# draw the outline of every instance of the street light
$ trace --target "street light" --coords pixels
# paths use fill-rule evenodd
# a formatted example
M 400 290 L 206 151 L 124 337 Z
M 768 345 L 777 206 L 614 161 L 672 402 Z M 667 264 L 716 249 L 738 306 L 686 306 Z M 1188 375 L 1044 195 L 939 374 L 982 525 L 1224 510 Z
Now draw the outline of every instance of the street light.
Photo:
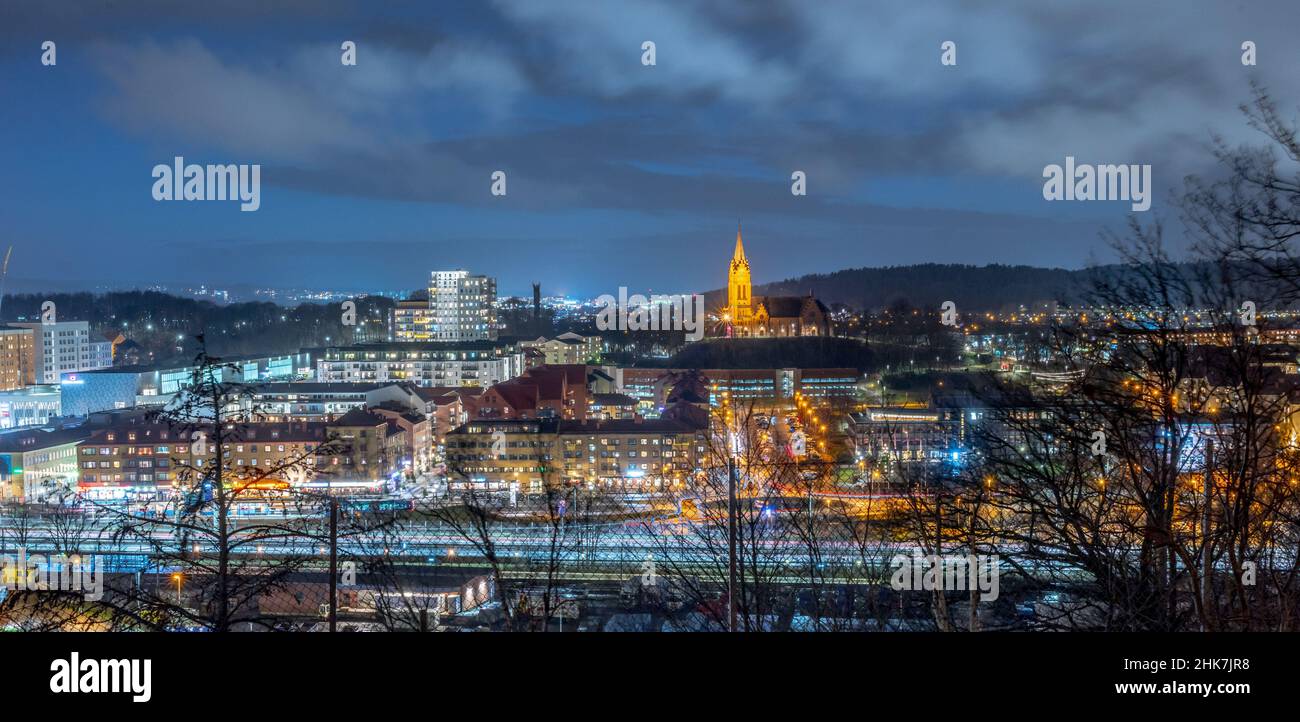
M 738 438 L 735 432 L 728 428 L 728 434 L 730 438 L 728 458 L 728 513 L 727 520 L 728 542 L 728 632 L 737 632 L 737 605 L 735 595 L 738 587 L 737 574 L 737 473 L 736 463 L 738 450 Z
M 172 579 L 176 584 L 176 602 L 177 606 L 181 606 L 181 589 L 183 577 L 180 573 L 172 573 Z

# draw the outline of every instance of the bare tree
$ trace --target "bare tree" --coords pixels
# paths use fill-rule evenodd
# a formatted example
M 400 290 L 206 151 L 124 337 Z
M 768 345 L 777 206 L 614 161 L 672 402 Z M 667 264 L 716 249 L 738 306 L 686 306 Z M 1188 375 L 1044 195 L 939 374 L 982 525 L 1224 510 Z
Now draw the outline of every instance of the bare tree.
M 169 514 L 161 515 L 147 505 L 142 509 L 82 500 L 83 506 L 97 508 L 100 527 L 95 534 L 102 547 L 145 555 L 149 563 L 136 582 L 130 575 L 120 579 L 103 601 L 113 628 L 162 630 L 185 624 L 220 631 L 276 627 L 278 618 L 261 609 L 260 601 L 285 590 L 324 558 L 326 503 L 321 497 L 294 490 L 286 480 L 306 480 L 315 475 L 315 455 L 335 453 L 327 439 L 256 467 L 235 465 L 230 455 L 233 445 L 243 442 L 250 423 L 261 417 L 248 386 L 225 378 L 237 367 L 200 351 L 189 384 L 170 404 L 148 421 L 188 444 L 172 446 L 171 467 L 175 477 L 170 497 L 154 499 L 169 506 Z M 236 518 L 235 509 L 240 502 L 270 499 L 280 508 L 280 517 Z M 69 548 L 86 532 L 86 515 L 76 524 L 67 517 L 54 525 L 56 535 L 63 528 Z

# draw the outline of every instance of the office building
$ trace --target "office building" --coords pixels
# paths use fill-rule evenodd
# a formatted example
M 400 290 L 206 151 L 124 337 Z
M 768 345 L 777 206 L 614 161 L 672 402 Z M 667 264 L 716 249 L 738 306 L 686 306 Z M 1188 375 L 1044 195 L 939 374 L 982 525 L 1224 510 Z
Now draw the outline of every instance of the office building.
M 45 425 L 50 419 L 61 415 L 61 391 L 59 385 L 34 385 L 16 389 L 0 391 L 0 430 L 31 426 Z
M 15 325 L 32 329 L 35 338 L 33 350 L 36 383 L 48 384 L 59 383 L 62 373 L 93 370 L 112 366 L 112 342 L 91 338 L 88 321 L 64 321 L 51 323 L 20 323 Z
M 88 434 L 81 429 L 50 431 L 30 429 L 22 431 L 0 435 L 0 503 L 28 503 L 59 502 L 76 489 L 78 473 L 77 446 Z
M 82 372 L 65 372 L 60 379 L 62 414 L 69 416 L 83 416 L 96 412 L 164 404 L 193 382 L 195 367 L 192 363 L 123 366 Z M 222 381 L 252 384 L 273 381 L 288 381 L 311 377 L 313 352 L 308 349 L 292 354 L 232 356 L 223 358 L 223 362 L 233 365 L 233 369 L 223 369 Z

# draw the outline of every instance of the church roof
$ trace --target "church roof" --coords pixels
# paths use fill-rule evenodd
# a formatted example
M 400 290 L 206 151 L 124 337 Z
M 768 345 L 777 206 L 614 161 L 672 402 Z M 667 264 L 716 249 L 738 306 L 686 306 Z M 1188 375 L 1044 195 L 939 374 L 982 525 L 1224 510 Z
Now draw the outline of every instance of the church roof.
M 763 307 L 770 318 L 794 318 L 801 317 L 806 309 L 811 308 L 824 315 L 829 315 L 830 310 L 823 302 L 811 296 L 754 296 L 754 303 Z
M 770 317 L 788 318 L 801 316 L 802 314 L 806 297 L 794 296 L 765 296 L 755 299 L 764 305 Z

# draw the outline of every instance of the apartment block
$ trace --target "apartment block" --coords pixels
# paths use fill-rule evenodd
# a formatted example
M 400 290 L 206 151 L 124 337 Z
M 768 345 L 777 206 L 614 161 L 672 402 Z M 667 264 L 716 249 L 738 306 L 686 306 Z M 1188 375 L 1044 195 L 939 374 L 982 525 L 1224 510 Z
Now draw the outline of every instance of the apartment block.
M 320 350 L 317 365 L 317 380 L 321 382 L 374 382 L 407 381 L 419 386 L 435 387 L 488 386 L 516 377 L 524 371 L 523 353 L 509 350 L 493 343 L 480 341 L 459 343 L 408 343 L 368 344 L 328 347 Z
M 684 406 L 671 408 L 662 418 L 653 420 L 573 421 L 556 418 L 532 419 L 501 419 L 472 421 L 450 433 L 446 442 L 450 485 L 454 488 L 506 489 L 517 484 L 518 491 L 538 492 L 548 484 L 579 485 L 589 489 L 623 492 L 663 490 L 682 483 L 707 462 L 708 415 L 695 408 Z
M 495 340 L 497 336 L 495 303 L 496 299 L 496 279 L 485 276 L 470 275 L 468 271 L 432 271 L 429 287 L 430 328 L 431 340 L 449 342 Z
M 16 326 L 0 326 L 0 390 L 6 391 L 17 389 L 36 383 L 36 376 L 34 356 L 34 333 L 31 328 Z

